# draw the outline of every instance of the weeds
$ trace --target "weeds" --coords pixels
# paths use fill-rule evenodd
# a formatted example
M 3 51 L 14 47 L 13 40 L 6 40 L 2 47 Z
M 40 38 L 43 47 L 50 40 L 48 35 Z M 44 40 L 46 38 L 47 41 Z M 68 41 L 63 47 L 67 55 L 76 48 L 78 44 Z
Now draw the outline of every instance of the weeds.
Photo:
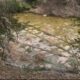
M 9 53 L 8 45 L 9 41 L 14 41 L 14 37 L 13 32 L 16 32 L 17 35 L 17 32 L 25 28 L 22 28 L 25 26 L 22 26 L 19 22 L 18 24 L 16 19 L 15 21 L 15 19 L 11 17 L 13 12 L 17 12 L 16 11 L 18 12 L 20 9 L 21 11 L 21 9 L 18 2 L 15 0 L 3 0 L 5 1 L 1 1 L 0 4 L 0 48 L 2 52 L 0 52 L 1 55 L 0 56 L 1 56 L 3 60 L 5 60 L 7 56 L 7 53 Z

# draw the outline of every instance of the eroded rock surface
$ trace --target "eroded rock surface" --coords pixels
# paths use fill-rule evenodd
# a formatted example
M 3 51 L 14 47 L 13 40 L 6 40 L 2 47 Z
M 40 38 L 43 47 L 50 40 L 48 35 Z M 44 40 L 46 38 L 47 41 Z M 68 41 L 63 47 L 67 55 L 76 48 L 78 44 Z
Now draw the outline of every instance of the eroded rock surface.
M 50 69 L 56 69 L 61 70 L 61 69 L 63 70 L 67 68 L 65 67 L 71 67 L 67 64 L 66 63 L 66 62 L 70 56 L 70 55 L 71 54 L 66 51 L 70 49 L 70 46 L 66 45 L 65 48 L 62 43 L 60 45 L 61 40 L 60 40 L 57 38 L 47 35 L 44 33 L 30 27 L 26 28 L 25 30 L 21 30 L 18 34 L 18 38 L 16 35 L 16 33 L 13 33 L 15 37 L 16 42 L 15 40 L 15 42 L 10 41 L 8 46 L 9 52 L 7 56 L 6 63 L 8 64 L 22 68 L 25 67 L 30 67 L 28 68 L 33 69 L 37 67 L 41 68 Z
M 33 11 L 33 12 L 41 14 L 55 15 L 58 16 L 67 17 L 71 16 L 80 17 L 80 1 L 78 0 L 42 0 L 42 2 L 41 0 L 39 4 L 38 4 L 36 9 L 31 11 Z

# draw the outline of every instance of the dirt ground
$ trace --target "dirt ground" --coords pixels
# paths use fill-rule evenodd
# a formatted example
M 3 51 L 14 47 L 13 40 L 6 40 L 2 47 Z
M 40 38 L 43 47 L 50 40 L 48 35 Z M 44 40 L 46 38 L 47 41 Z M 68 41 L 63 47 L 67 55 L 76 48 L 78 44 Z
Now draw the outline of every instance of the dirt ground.
M 0 79 L 25 79 L 29 80 L 32 79 L 36 80 L 37 79 L 42 80 L 43 79 L 47 80 L 54 79 L 80 79 L 80 75 L 78 74 L 74 74 L 65 72 L 53 71 L 48 70 L 50 71 L 27 71 L 26 69 L 22 69 L 8 65 L 5 65 L 3 61 L 0 61 Z

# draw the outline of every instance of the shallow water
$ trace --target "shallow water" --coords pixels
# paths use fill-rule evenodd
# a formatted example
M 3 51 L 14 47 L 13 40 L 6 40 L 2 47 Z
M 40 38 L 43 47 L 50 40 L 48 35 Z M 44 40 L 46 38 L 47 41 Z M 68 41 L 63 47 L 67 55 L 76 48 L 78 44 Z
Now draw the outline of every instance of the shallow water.
M 24 24 L 26 24 L 26 27 L 28 22 L 28 25 L 33 25 L 33 27 L 36 27 L 41 30 L 54 35 L 56 36 L 60 36 L 64 37 L 62 36 L 69 38 L 74 38 L 75 34 L 76 36 L 77 34 L 78 27 L 74 27 L 76 26 L 74 22 L 75 18 L 66 18 L 56 17 L 52 16 L 54 17 L 50 16 L 46 16 L 30 13 L 21 13 L 17 14 L 13 17 L 15 18 L 19 21 L 17 22 L 20 22 Z

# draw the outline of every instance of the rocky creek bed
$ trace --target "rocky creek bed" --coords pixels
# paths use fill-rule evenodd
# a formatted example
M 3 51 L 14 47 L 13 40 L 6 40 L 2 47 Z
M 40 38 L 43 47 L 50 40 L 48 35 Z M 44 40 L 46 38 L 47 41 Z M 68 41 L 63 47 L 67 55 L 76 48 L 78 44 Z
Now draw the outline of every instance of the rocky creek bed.
M 9 53 L 7 50 L 7 55 L 6 64 L 21 68 L 34 69 L 52 70 L 68 71 L 66 70 L 71 69 L 71 67 L 67 62 L 67 61 L 70 57 L 72 52 L 71 51 L 72 48 L 71 47 L 67 42 L 67 41 L 69 42 L 78 36 L 77 32 L 78 28 L 76 25 L 72 25 L 74 24 L 74 19 L 71 18 L 67 19 L 62 18 L 45 16 L 29 13 L 23 13 L 19 14 L 13 15 L 15 16 L 13 17 L 17 19 L 19 23 L 23 24 L 27 27 L 26 28 L 20 31 L 16 34 L 16 32 L 13 32 L 14 38 L 15 38 L 15 42 L 10 41 L 8 45 Z

